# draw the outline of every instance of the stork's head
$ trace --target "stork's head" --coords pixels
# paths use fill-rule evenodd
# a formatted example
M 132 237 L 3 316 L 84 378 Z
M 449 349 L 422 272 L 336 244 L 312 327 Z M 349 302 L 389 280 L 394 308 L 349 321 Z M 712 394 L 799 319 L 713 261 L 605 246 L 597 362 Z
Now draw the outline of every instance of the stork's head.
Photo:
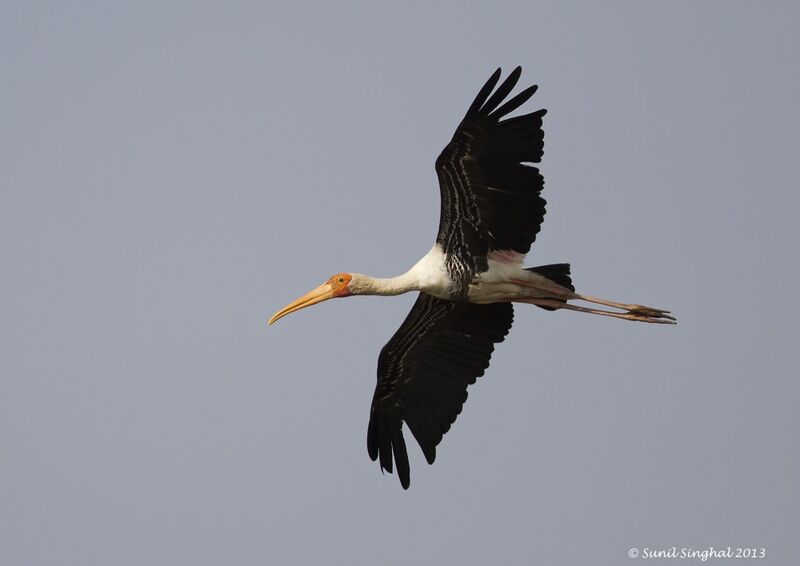
M 357 277 L 353 274 L 349 273 L 338 273 L 329 278 L 326 282 L 292 302 L 282 309 L 273 315 L 269 322 L 269 326 L 286 315 L 301 309 L 321 302 L 332 298 L 345 297 L 354 294 L 355 290 L 351 286 Z

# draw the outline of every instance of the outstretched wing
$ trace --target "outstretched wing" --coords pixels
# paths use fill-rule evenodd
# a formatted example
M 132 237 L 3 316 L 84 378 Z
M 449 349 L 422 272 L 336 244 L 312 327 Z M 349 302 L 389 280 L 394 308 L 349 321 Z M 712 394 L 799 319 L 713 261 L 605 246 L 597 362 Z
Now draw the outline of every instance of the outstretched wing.
M 518 66 L 492 94 L 502 71 L 497 69 L 480 91 L 448 144 L 436 160 L 436 168 L 440 186 L 441 200 L 440 224 L 437 240 L 449 258 L 458 264 L 449 266 L 451 275 L 464 280 L 467 286 L 474 275 L 487 269 L 486 255 L 492 250 L 512 250 L 524 254 L 528 252 L 538 232 L 545 213 L 545 201 L 540 195 L 544 182 L 538 168 L 523 163 L 539 163 L 543 154 L 542 117 L 547 113 L 545 109 L 508 119 L 501 118 L 517 109 L 533 95 L 538 87 L 532 85 L 501 105 L 516 84 L 522 70 Z
M 382 470 L 393 472 L 393 457 L 402 486 L 407 489 L 410 483 L 409 461 L 401 426 L 405 422 L 420 446 L 429 464 L 434 462 L 436 446 L 455 420 L 467 398 L 467 389 L 488 367 L 495 343 L 503 341 L 513 323 L 513 307 L 510 303 L 476 304 L 443 300 L 421 292 L 412 309 L 399 329 L 381 351 L 378 363 L 377 385 L 372 403 L 367 438 L 368 452 L 373 461 L 379 458 Z

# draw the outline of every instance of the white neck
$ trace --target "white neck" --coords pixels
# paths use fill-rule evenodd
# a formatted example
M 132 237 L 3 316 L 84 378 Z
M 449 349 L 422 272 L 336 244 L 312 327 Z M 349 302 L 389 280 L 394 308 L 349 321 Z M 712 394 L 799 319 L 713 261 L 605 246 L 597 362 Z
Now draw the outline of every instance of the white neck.
M 419 289 L 418 276 L 410 271 L 401 275 L 390 278 L 376 278 L 361 274 L 354 274 L 354 279 L 350 286 L 353 290 L 354 294 L 387 296 L 396 295 Z

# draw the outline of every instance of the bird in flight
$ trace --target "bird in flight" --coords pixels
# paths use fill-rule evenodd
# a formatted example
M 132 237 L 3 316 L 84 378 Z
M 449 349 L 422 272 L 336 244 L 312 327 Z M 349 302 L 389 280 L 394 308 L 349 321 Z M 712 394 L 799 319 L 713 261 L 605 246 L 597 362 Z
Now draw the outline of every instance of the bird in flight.
M 675 324 L 675 318 L 661 309 L 612 301 L 575 292 L 567 263 L 524 268 L 523 261 L 540 229 L 545 212 L 545 201 L 540 195 L 545 181 L 533 163 L 539 163 L 543 154 L 543 109 L 506 119 L 535 93 L 537 86 L 528 87 L 506 101 L 522 73 L 519 66 L 495 89 L 502 74 L 499 67 L 481 88 L 449 142 L 435 162 L 440 189 L 441 205 L 438 233 L 432 249 L 404 274 L 390 278 L 375 278 L 364 274 L 343 272 L 332 276 L 323 284 L 284 307 L 269 320 L 270 325 L 286 315 L 329 299 L 357 295 L 397 295 L 413 291 L 420 292 L 404 322 L 379 353 L 377 383 L 370 411 L 367 438 L 368 455 L 390 474 L 395 468 L 403 489 L 410 486 L 410 468 L 402 424 L 412 432 L 429 464 L 435 462 L 436 447 L 459 415 L 467 398 L 467 388 L 488 368 L 495 343 L 503 341 L 513 323 L 513 303 L 528 303 L 550 311 L 567 310 L 649 323 Z M 573 303 L 577 301 L 611 308 L 605 309 Z

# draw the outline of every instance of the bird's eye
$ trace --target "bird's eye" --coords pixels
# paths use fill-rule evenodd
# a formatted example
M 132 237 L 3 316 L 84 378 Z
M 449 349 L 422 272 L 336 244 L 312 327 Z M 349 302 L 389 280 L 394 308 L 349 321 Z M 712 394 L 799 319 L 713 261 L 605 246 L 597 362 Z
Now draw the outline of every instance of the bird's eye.
M 338 279 L 339 284 L 340 283 L 344 283 L 345 280 L 343 276 L 342 278 L 341 275 Z

